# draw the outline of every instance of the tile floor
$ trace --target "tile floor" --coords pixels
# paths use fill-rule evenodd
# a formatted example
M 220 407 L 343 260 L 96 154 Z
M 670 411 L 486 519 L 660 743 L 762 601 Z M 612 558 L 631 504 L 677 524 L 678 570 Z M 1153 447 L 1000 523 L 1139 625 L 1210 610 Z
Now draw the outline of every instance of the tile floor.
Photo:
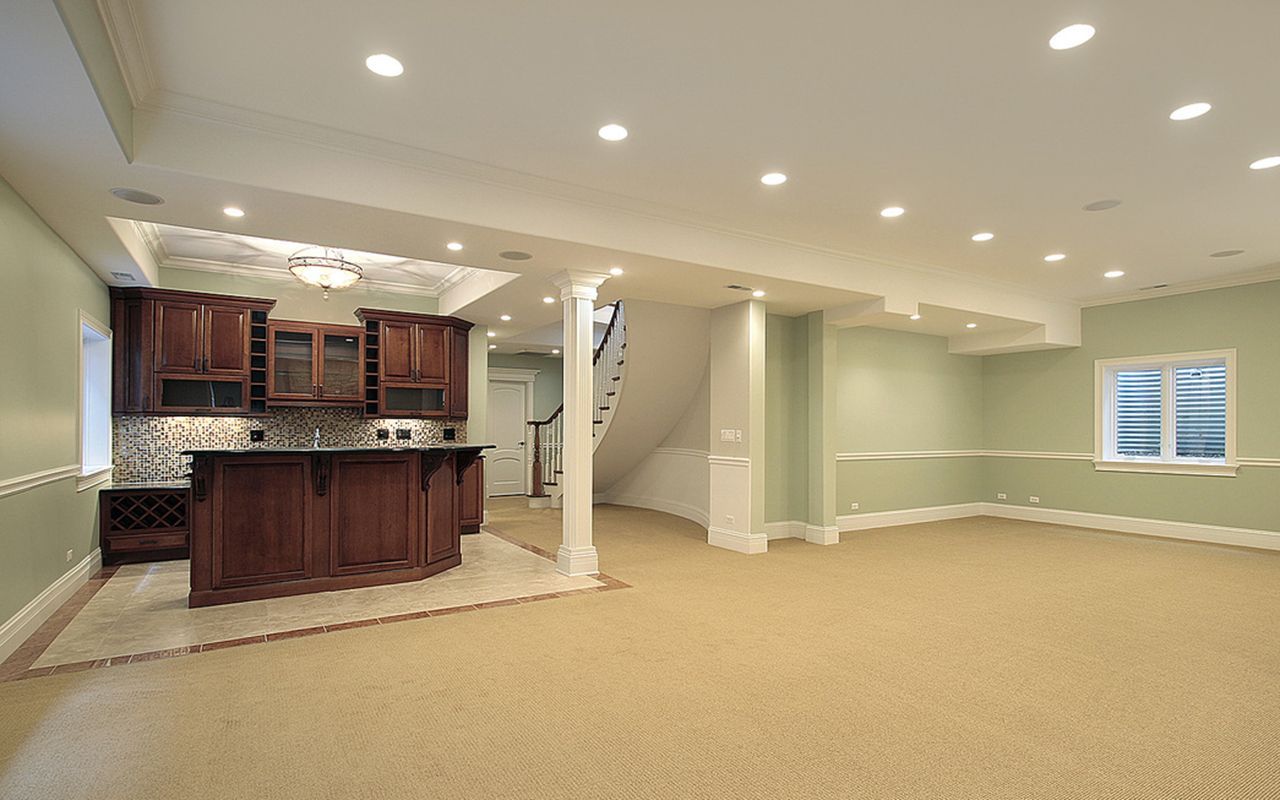
M 60 631 L 44 631 L 43 641 L 24 648 L 26 665 L 5 663 L 7 677 L 27 677 L 158 658 L 328 631 L 552 598 L 626 586 L 608 576 L 570 578 L 557 573 L 550 554 L 497 533 L 485 532 L 463 538 L 463 565 L 418 582 L 271 599 L 192 609 L 186 606 L 189 562 L 175 561 L 126 565 L 104 573 L 60 614 Z

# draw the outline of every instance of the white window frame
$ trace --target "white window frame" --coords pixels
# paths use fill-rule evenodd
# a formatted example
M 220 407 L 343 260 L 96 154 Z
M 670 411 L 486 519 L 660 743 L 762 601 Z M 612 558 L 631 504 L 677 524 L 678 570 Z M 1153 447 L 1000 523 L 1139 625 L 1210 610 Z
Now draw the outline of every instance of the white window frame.
M 85 335 L 86 329 L 101 337 L 106 350 L 105 390 L 106 416 L 106 457 L 110 459 L 112 450 L 111 433 L 111 360 L 112 332 L 110 328 L 83 310 L 79 310 L 76 334 L 77 342 L 77 462 L 79 469 L 76 479 L 77 491 L 84 491 L 104 483 L 111 478 L 113 467 L 112 463 L 100 464 L 86 464 L 85 431 L 86 404 L 85 388 L 86 380 Z
M 1236 449 L 1236 349 L 1229 349 L 1095 360 L 1095 449 L 1093 463 L 1097 471 L 1132 472 L 1234 477 L 1238 468 Z M 1175 419 L 1173 373 L 1176 368 L 1208 363 L 1225 364 L 1226 419 L 1225 458 L 1221 460 L 1182 458 L 1176 457 L 1173 440 Z M 1115 372 L 1139 369 L 1162 370 L 1162 456 L 1158 458 L 1127 457 L 1115 454 L 1115 427 L 1114 420 Z

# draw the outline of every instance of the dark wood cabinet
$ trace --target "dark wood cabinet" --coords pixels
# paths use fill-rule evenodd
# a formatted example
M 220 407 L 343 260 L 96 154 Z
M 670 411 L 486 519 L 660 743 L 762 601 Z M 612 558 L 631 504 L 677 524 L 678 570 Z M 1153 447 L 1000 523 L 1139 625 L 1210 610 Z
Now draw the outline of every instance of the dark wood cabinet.
M 480 446 L 458 445 L 405 450 L 355 449 L 313 450 L 194 451 L 190 509 L 191 551 L 191 607 L 417 580 L 461 564 L 462 495 L 471 486 L 465 476 L 478 473 Z
M 113 413 L 245 414 L 266 412 L 267 377 L 266 322 L 274 300 L 155 289 L 113 289 L 112 293 L 113 361 Z
M 189 510 L 189 489 L 181 484 L 130 485 L 112 486 L 99 491 L 99 520 L 100 544 L 104 564 L 115 564 L 128 561 L 150 561 L 188 558 Z
M 364 383 L 366 415 L 377 416 L 466 418 L 468 395 L 469 332 L 471 323 L 452 317 L 411 314 L 362 308 L 357 310 L 357 317 L 365 324 L 366 348 Z
M 268 325 L 269 401 L 271 405 L 342 405 L 359 406 L 363 400 L 361 388 L 364 344 L 364 329 L 354 326 L 325 325 L 303 322 L 279 321 Z
M 459 514 L 462 533 L 473 533 L 478 532 L 483 523 L 485 490 L 484 469 L 484 458 L 480 457 L 464 470 L 459 497 Z

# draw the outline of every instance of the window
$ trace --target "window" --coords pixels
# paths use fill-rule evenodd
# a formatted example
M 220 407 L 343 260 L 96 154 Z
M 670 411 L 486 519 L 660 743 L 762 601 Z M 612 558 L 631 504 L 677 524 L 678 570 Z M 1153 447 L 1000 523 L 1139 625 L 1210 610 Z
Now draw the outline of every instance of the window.
M 1235 350 L 1217 351 L 1095 361 L 1097 399 L 1095 440 L 1095 467 L 1100 470 L 1158 472 L 1210 475 L 1234 475 L 1236 470 L 1234 402 Z
M 80 349 L 79 354 L 80 377 L 79 394 L 79 475 L 77 479 L 77 490 L 87 489 L 109 479 L 111 474 L 111 332 L 106 326 L 81 311 L 79 322 Z

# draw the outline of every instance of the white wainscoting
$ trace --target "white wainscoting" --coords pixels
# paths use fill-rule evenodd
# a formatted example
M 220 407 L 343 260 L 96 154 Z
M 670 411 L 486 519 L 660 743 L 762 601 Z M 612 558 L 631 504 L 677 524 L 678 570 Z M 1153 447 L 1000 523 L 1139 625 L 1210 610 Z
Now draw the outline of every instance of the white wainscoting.
M 706 529 L 710 523 L 710 476 L 709 453 L 704 450 L 668 447 L 657 447 L 629 474 L 605 492 L 596 495 L 595 502 L 637 507 L 665 512 L 687 519 Z
M 64 574 L 0 626 L 0 663 L 5 660 L 66 602 L 102 567 L 101 551 L 96 549 Z
M 57 467 L 2 480 L 0 480 L 0 498 L 12 495 L 63 479 L 77 477 L 81 471 L 77 464 L 65 466 Z
M 707 460 L 710 467 L 710 521 L 707 540 L 709 544 L 747 554 L 766 553 L 768 540 L 766 532 L 753 533 L 750 529 L 751 477 L 752 464 L 749 458 L 710 455 Z

